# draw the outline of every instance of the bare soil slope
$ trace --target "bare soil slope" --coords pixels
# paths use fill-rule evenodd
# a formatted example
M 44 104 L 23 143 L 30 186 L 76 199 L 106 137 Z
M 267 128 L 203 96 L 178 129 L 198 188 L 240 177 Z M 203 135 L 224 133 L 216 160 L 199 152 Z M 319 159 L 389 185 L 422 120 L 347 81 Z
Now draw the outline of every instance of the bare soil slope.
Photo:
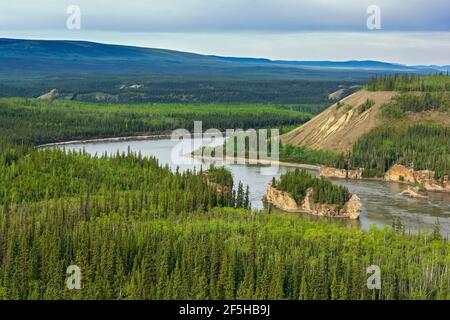
M 383 124 L 383 119 L 379 116 L 380 112 L 381 106 L 388 102 L 399 93 L 395 92 L 387 91 L 370 92 L 363 90 L 351 95 L 330 107 L 307 123 L 296 129 L 282 136 L 281 141 L 285 143 L 289 143 L 296 146 L 304 146 L 315 149 L 322 149 L 336 151 L 347 151 L 360 136 Z M 375 104 L 366 111 L 361 112 L 361 107 L 367 100 L 372 100 Z

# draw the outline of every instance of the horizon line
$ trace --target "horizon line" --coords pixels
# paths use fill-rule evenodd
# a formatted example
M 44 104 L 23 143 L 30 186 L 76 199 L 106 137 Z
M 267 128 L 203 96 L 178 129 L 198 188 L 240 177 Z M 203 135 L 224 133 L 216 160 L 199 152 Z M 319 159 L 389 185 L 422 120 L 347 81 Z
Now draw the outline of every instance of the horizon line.
M 45 39 L 41 38 L 37 39 L 29 38 L 20 38 L 0 37 L 0 41 L 4 40 L 23 41 L 69 42 L 76 42 L 96 44 L 111 46 L 127 47 L 143 49 L 164 50 L 182 53 L 186 53 L 209 57 L 232 59 L 245 59 L 264 60 L 268 62 L 297 62 L 295 63 L 304 62 L 326 62 L 337 63 L 360 62 L 372 62 L 381 63 L 406 67 L 439 67 L 443 68 L 450 67 L 450 65 L 421 64 L 406 64 L 398 62 L 387 61 L 383 60 L 363 59 L 337 60 L 301 60 L 303 59 L 296 60 L 272 59 L 264 57 L 246 56 L 237 56 L 223 55 L 207 54 L 189 51 L 183 51 L 174 49 L 158 47 L 151 47 L 127 44 L 120 44 L 108 42 L 100 42 L 91 40 L 79 39 L 76 40 L 72 39 Z

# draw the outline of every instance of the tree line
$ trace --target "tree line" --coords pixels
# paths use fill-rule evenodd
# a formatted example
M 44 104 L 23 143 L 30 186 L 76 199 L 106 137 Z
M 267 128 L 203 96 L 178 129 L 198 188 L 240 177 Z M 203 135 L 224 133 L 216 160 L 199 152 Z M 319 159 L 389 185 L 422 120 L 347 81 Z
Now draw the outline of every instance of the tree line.
M 246 103 L 295 105 L 302 104 L 310 104 L 313 109 L 319 104 L 328 103 L 328 95 L 337 90 L 340 85 L 350 86 L 361 83 L 361 81 L 331 81 L 326 79 L 312 80 L 293 80 L 279 79 L 265 80 L 253 78 L 245 79 L 218 79 L 199 77 L 176 77 L 134 76 L 79 75 L 68 78 L 61 77 L 53 78 L 24 80 L 23 73 L 18 78 L 11 81 L 12 75 L 7 76 L 8 81 L 0 82 L 0 97 L 12 97 L 35 98 L 53 89 L 57 89 L 63 100 L 64 98 L 93 103 L 116 103 L 120 104 L 135 103 L 177 103 L 190 104 L 197 103 L 204 104 L 227 103 L 235 104 Z M 126 87 L 139 83 L 144 87 L 137 89 L 130 89 Z M 306 109 L 298 111 L 310 112 Z
M 417 170 L 431 170 L 435 171 L 435 178 L 438 179 L 450 174 L 450 129 L 441 126 L 421 124 L 406 126 L 393 126 L 387 125 L 377 128 L 366 134 L 356 141 L 349 155 L 337 162 L 335 166 L 342 168 L 364 168 L 363 175 L 367 177 L 384 176 L 384 174 L 393 164 L 402 164 Z
M 419 113 L 417 112 L 432 111 L 450 112 L 450 94 L 447 92 L 427 92 L 423 94 L 409 94 L 403 93 L 396 97 L 394 97 L 392 101 L 382 106 L 382 115 L 388 118 L 399 118 L 403 116 L 408 112 Z
M 431 92 L 441 92 L 450 91 L 450 77 L 448 73 L 441 73 L 433 75 L 404 75 L 376 76 L 369 80 L 367 84 L 363 87 L 367 90 L 372 91 L 399 91 L 406 92 L 410 91 Z
M 248 195 L 240 184 L 234 192 L 232 176 L 227 170 L 211 167 L 209 171 L 213 173 L 216 184 L 225 186 L 219 192 L 208 183 L 208 175 L 202 172 L 190 171 L 172 173 L 168 167 L 161 167 L 156 159 L 144 157 L 130 152 L 111 155 L 91 156 L 84 153 L 66 152 L 59 150 L 33 150 L 9 163 L 4 163 L 0 168 L 0 204 L 6 205 L 15 204 L 33 203 L 55 199 L 81 197 L 81 201 L 88 201 L 87 206 L 94 205 L 93 201 L 104 201 L 108 203 L 112 211 L 116 208 L 125 197 L 130 210 L 137 209 L 141 210 L 145 207 L 157 209 L 163 212 L 179 212 L 189 210 L 201 210 L 205 211 L 214 206 L 243 207 L 248 204 Z M 0 154 L 8 154 L 8 150 L 2 150 Z
M 8 98 L 0 100 L 0 136 L 7 137 L 9 141 L 18 143 L 23 142 L 34 144 L 40 144 L 58 141 L 103 137 L 112 137 L 142 134 L 154 134 L 167 133 L 179 128 L 183 128 L 193 131 L 194 121 L 202 121 L 204 130 L 211 128 L 222 130 L 240 128 L 242 129 L 276 127 L 302 124 L 312 118 L 310 114 L 271 105 L 245 104 L 232 105 L 216 104 L 155 104 L 133 105 L 84 103 L 60 100 L 56 101 L 44 101 L 33 99 Z

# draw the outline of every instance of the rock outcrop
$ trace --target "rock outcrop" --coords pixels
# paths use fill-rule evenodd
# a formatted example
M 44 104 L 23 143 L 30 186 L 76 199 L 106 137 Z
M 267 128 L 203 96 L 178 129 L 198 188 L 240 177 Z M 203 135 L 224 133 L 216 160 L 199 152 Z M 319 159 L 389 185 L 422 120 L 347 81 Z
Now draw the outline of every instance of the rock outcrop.
M 320 176 L 328 178 L 335 178 L 352 179 L 357 180 L 362 178 L 363 169 L 348 170 L 344 169 L 340 169 L 329 167 L 323 167 L 319 169 L 319 172 Z
M 306 194 L 301 204 L 298 204 L 292 196 L 287 192 L 275 188 L 271 185 L 269 185 L 265 197 L 267 202 L 284 211 L 294 213 L 301 213 L 299 212 L 307 213 L 319 216 L 330 217 L 338 217 L 343 218 L 358 219 L 362 210 L 362 206 L 359 198 L 354 194 L 349 201 L 342 207 L 336 205 L 315 203 L 313 197 L 313 188 L 308 189 Z
M 284 211 L 289 212 L 301 212 L 301 207 L 297 203 L 293 197 L 288 193 L 277 189 L 269 185 L 265 197 L 266 201 L 272 204 L 276 207 Z
M 427 191 L 450 192 L 450 183 L 448 175 L 439 180 L 434 180 L 435 172 L 430 170 L 425 170 L 415 171 L 414 169 L 401 165 L 394 165 L 385 173 L 384 180 L 387 181 L 398 182 L 407 184 L 420 186 L 420 188 Z M 328 178 L 355 179 L 354 180 L 364 179 L 362 175 L 363 173 L 363 169 L 358 169 L 350 170 L 327 167 L 321 167 L 319 171 L 320 176 Z
M 385 181 L 391 181 L 412 184 L 420 185 L 422 189 L 429 191 L 450 192 L 450 186 L 449 177 L 447 176 L 440 180 L 439 181 L 434 179 L 435 172 L 430 170 L 425 170 L 415 171 L 414 169 L 401 165 L 394 165 L 387 171 L 384 177 Z
M 56 99 L 60 97 L 60 94 L 57 89 L 52 89 L 51 91 L 40 96 L 36 99 L 43 100 L 52 100 Z
M 120 89 L 121 90 L 134 89 L 132 90 L 143 89 L 144 87 L 144 85 L 142 84 L 135 84 L 131 85 L 124 85 L 120 86 L 119 90 Z
M 409 188 L 401 193 L 401 194 L 409 197 L 415 198 L 419 198 L 424 199 L 429 197 L 419 190 L 421 189 L 417 188 L 419 187 L 407 187 Z

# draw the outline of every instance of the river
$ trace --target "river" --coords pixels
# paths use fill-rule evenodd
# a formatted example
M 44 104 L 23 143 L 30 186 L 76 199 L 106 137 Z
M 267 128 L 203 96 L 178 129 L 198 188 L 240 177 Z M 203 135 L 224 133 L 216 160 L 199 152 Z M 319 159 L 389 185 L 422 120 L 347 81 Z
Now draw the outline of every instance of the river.
M 407 186 L 398 183 L 378 181 L 350 181 L 335 179 L 334 183 L 345 185 L 353 193 L 357 194 L 361 199 L 363 206 L 363 211 L 358 222 L 345 219 L 334 219 L 332 223 L 337 223 L 358 225 L 366 231 L 372 225 L 382 226 L 392 224 L 398 217 L 407 230 L 416 231 L 426 228 L 431 231 L 437 219 L 439 219 L 443 236 L 450 236 L 450 194 L 438 193 L 429 193 L 429 199 L 414 199 L 400 194 Z M 62 145 L 57 147 L 77 151 L 84 150 L 91 155 L 114 154 L 118 151 L 125 152 L 130 149 L 135 152 L 139 152 L 144 156 L 152 156 L 157 158 L 162 165 L 169 165 L 172 170 L 176 170 L 177 166 L 181 170 L 205 168 L 209 167 L 210 161 L 205 162 L 186 156 L 190 151 L 205 142 L 198 138 L 190 140 L 185 140 L 181 143 L 170 139 L 152 140 L 104 141 L 97 142 L 77 143 Z M 275 175 L 262 175 L 260 166 L 245 164 L 236 164 L 224 163 L 226 167 L 230 169 L 235 181 L 235 186 L 239 180 L 249 186 L 251 194 L 251 204 L 253 209 L 263 209 L 262 199 L 267 187 L 273 176 L 279 177 L 284 172 L 296 169 L 289 167 L 280 167 Z M 318 219 L 314 216 L 299 215 L 308 219 Z M 318 171 L 307 170 L 316 176 Z M 217 140 L 213 144 L 221 144 L 223 141 Z M 211 141 L 206 142 L 211 146 Z M 333 219 L 322 218 L 330 221 Z

